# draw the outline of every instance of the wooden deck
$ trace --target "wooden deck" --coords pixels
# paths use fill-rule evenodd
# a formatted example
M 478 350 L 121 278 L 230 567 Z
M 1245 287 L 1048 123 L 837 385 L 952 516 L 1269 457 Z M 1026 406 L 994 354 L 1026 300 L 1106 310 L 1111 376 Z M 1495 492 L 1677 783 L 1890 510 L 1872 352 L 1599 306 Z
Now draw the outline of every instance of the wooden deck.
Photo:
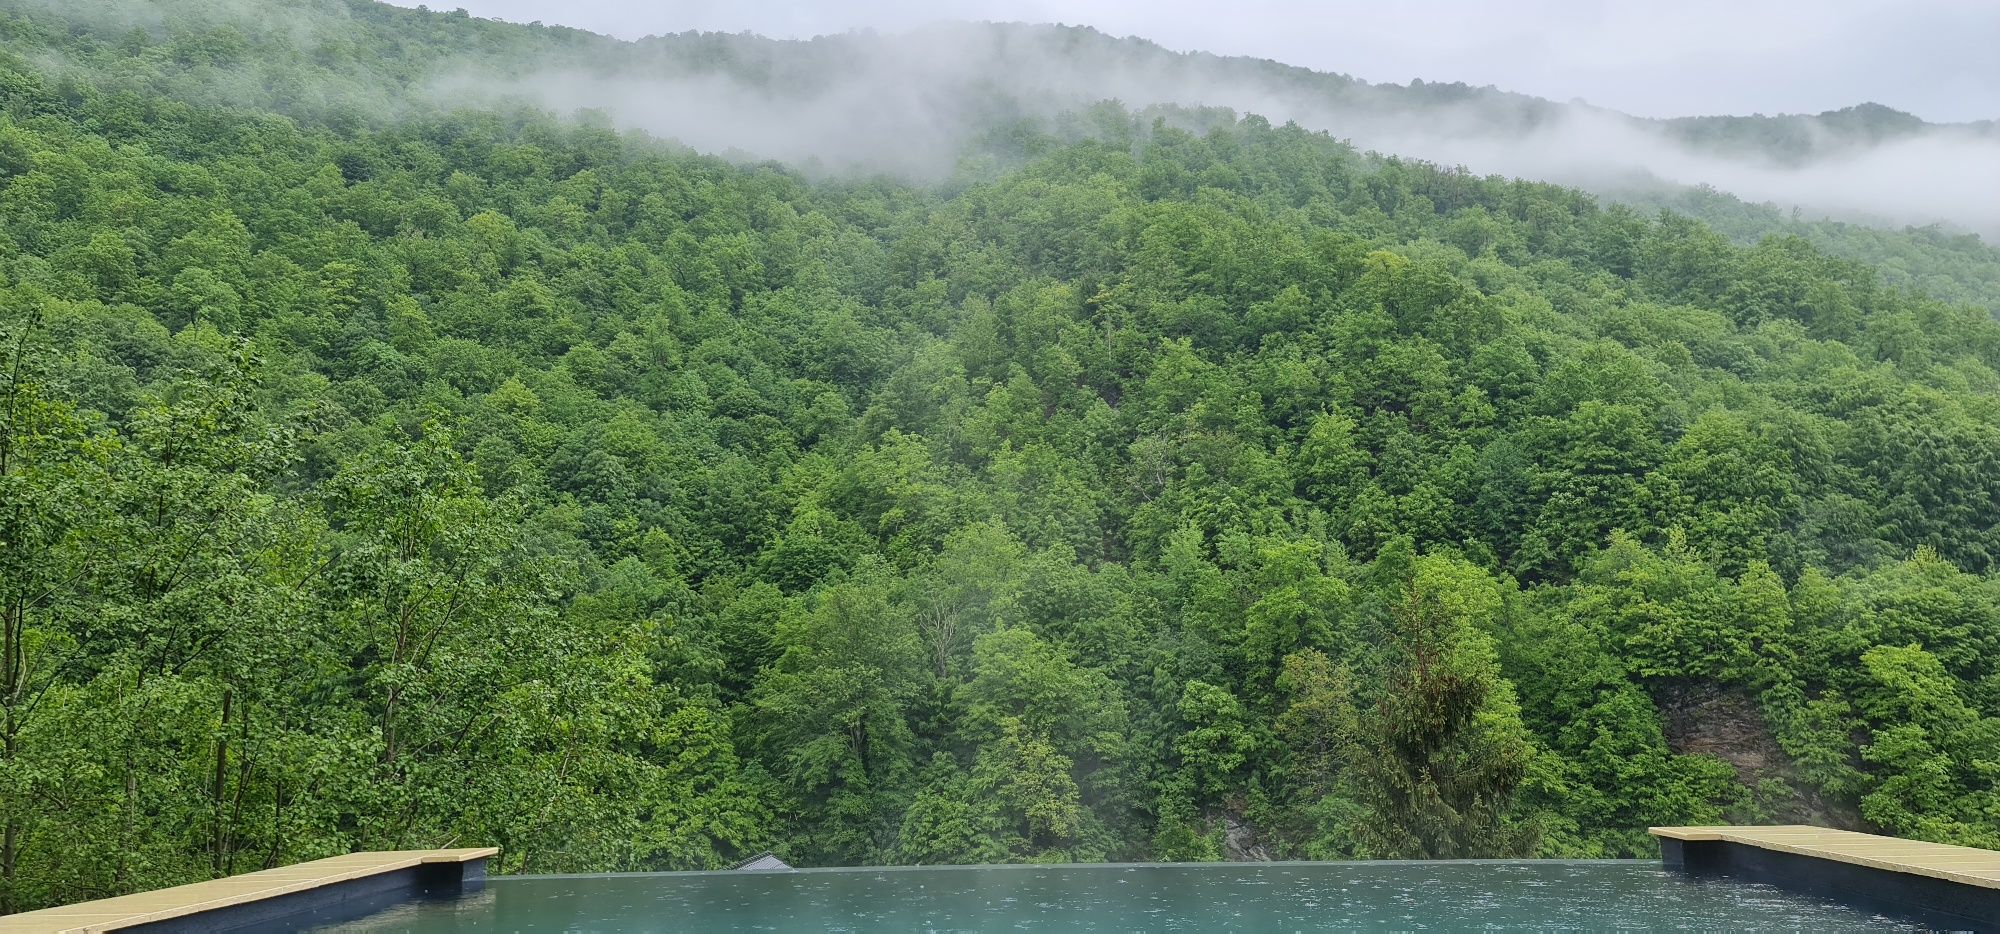
M 430 864 L 471 862 L 496 855 L 497 847 L 356 853 L 182 886 L 0 917 L 0 934 L 48 934 L 110 931 L 188 916 Z
M 1801 825 L 1767 826 L 1703 826 L 1650 828 L 1655 837 L 1686 842 L 1720 841 L 1796 855 L 1829 860 L 1881 870 L 1919 875 L 1956 883 L 1990 889 L 2000 889 L 2000 852 Z

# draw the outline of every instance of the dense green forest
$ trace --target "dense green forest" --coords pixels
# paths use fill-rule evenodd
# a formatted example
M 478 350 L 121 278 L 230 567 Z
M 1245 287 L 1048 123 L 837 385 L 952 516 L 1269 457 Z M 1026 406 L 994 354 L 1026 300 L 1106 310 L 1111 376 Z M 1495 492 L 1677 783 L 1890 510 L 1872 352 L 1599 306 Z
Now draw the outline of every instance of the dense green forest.
M 1218 112 L 1097 108 L 1059 120 L 996 123 L 951 179 L 920 184 L 727 162 L 590 120 L 503 109 L 350 114 L 343 103 L 212 97 L 221 69 L 254 62 L 268 91 L 348 68 L 338 51 L 287 56 L 231 27 L 172 21 L 86 28 L 19 11 L 0 20 L 0 911 L 44 906 L 362 849 L 497 843 L 503 872 L 717 868 L 766 847 L 799 864 L 1647 854 L 1648 824 L 1802 820 L 2000 847 L 2000 330 L 1978 276 L 1945 276 L 1951 295 L 1787 235 L 1741 244 L 1697 219 L 1606 204 L 1575 190 L 1364 154 L 1326 135 Z M 499 50 L 570 34 L 354 4 L 355 15 L 404 23 L 403 41 Z M 1882 251 L 1988 248 L 1872 230 Z
M 1952 303 L 1981 306 L 2000 317 L 2000 252 L 1976 234 L 1946 229 L 1943 225 L 1896 229 L 1827 219 L 1807 219 L 1769 204 L 1753 204 L 1712 188 L 1687 188 L 1646 185 L 1629 187 L 1611 193 L 1616 201 L 1651 211 L 1666 210 L 1696 218 L 1737 243 L 1749 245 L 1770 236 L 1799 237 L 1829 255 L 1861 261 L 1872 268 L 1884 285 L 1918 292 Z

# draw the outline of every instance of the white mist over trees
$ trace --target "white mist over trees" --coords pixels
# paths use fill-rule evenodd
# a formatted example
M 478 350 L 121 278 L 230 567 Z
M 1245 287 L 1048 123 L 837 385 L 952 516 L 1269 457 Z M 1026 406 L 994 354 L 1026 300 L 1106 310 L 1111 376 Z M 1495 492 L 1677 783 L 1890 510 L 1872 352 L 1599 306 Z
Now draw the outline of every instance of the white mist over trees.
M 935 176 L 948 171 L 971 132 L 989 125 L 995 113 L 1047 117 L 1109 98 L 1134 107 L 1165 105 L 1220 107 L 1331 133 L 1359 147 L 1494 174 L 1557 181 L 1616 195 L 1637 182 L 1709 185 L 1744 198 L 1856 219 L 1920 225 L 1941 221 L 1992 235 L 2000 231 L 2000 132 L 1993 124 L 1933 125 L 1875 104 L 1812 117 L 1640 119 L 1599 108 L 1453 84 L 1378 85 L 1265 61 L 1168 51 L 1146 41 L 1114 38 L 1083 28 L 1009 24 L 941 24 L 897 34 L 854 33 L 802 41 L 698 33 L 645 39 L 592 63 L 525 69 L 510 75 L 464 74 L 442 80 L 443 96 L 518 95 L 561 111 L 599 108 L 617 121 L 712 152 L 734 151 L 791 162 L 814 161 L 835 169 Z
M 1490 174 L 1553 181 L 1620 198 L 1666 185 L 1707 186 L 1787 211 L 1867 223 L 1951 227 L 2000 239 L 2000 124 L 1934 124 L 1867 102 L 1816 116 L 1638 118 L 1581 103 L 1560 103 L 1498 89 L 1439 83 L 1379 84 L 1260 59 L 1173 52 L 1144 39 L 1116 38 L 1088 28 L 1001 23 L 940 23 L 911 29 L 783 40 L 744 34 L 682 33 L 629 42 L 558 26 L 531 30 L 470 18 L 488 41 L 480 50 L 413 47 L 395 59 L 325 70 L 309 85 L 256 72 L 269 66 L 253 56 L 215 62 L 191 76 L 206 99 L 379 114 L 524 101 L 562 113 L 597 111 L 617 125 L 680 141 L 702 152 L 787 162 L 822 173 L 884 173 L 909 180 L 934 180 L 951 173 L 976 137 L 1009 118 L 1047 119 L 1109 100 L 1134 109 L 1155 105 L 1218 108 L 1329 133 L 1360 148 Z M 310 65 L 341 53 L 341 31 L 368 22 L 342 3 L 275 4 L 244 0 L 209 3 L 28 0 L 75 19 L 124 28 L 161 29 L 169 17 L 231 25 L 262 47 L 276 43 Z

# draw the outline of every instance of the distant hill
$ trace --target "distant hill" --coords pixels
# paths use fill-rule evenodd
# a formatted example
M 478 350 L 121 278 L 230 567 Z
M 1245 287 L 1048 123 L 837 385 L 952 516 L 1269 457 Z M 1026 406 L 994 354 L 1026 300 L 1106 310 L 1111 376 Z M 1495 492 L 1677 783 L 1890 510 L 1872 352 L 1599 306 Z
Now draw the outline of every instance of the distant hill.
M 1657 120 L 1462 83 L 1379 84 L 1260 59 L 1173 52 L 1144 39 L 1115 37 L 1081 26 L 945 23 L 901 34 L 853 33 L 799 41 L 694 31 L 628 42 L 564 27 L 514 24 L 355 0 L 307 0 L 294 4 L 165 0 L 144 4 L 40 1 L 0 15 L 0 53 L 33 54 L 33 66 L 131 94 L 270 109 L 338 126 L 380 124 L 409 114 L 514 101 L 563 112 L 596 111 L 601 119 L 742 159 L 776 159 L 817 172 L 876 173 L 931 180 L 966 170 L 969 155 L 1001 168 L 1023 156 L 1002 129 L 1024 121 L 1070 139 L 1093 131 L 1086 120 L 1059 118 L 1108 99 L 1133 107 L 1173 103 L 1167 119 L 1199 132 L 1204 107 L 1294 121 L 1377 151 L 1495 174 L 1558 181 L 1646 207 L 1691 212 L 1749 240 L 1771 233 L 1801 233 L 1837 255 L 1881 262 L 1890 281 L 2000 310 L 1999 186 L 2000 134 L 1993 121 L 1939 126 L 1872 102 L 1816 115 L 1702 116 Z

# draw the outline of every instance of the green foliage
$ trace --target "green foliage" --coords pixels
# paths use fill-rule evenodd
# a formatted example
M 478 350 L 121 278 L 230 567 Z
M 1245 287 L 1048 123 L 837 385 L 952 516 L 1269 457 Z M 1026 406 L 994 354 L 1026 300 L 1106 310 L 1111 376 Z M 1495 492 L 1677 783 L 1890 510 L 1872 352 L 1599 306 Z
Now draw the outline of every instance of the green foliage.
M 536 112 L 347 113 L 366 81 L 416 75 L 419 62 L 190 21 L 128 41 L 8 12 L 0 40 L 18 55 L 0 62 L 0 622 L 0 910 L 26 909 L 366 848 L 496 842 L 505 872 L 714 868 L 767 847 L 803 864 L 1226 858 L 1246 825 L 1275 857 L 1637 856 L 1646 826 L 1779 813 L 1955 842 L 2000 843 L 2000 328 L 1975 299 L 1785 239 L 1744 247 L 1694 219 L 1603 206 L 1575 191 L 1361 154 L 1326 136 L 1215 112 L 1094 110 L 993 138 L 944 183 L 827 179 L 727 162 Z M 575 34 L 355 3 L 346 34 L 427 55 L 487 41 L 498 56 L 540 42 L 595 47 Z M 195 93 L 223 73 L 260 78 L 252 101 Z
M 1507 825 L 1514 793 L 1535 754 L 1510 686 L 1502 677 L 1488 630 L 1503 607 L 1502 590 L 1483 570 L 1444 554 L 1412 557 L 1407 539 L 1394 542 L 1377 561 L 1380 645 L 1372 672 L 1380 697 L 1358 720 L 1352 757 L 1357 789 L 1367 811 L 1355 830 L 1362 851 L 1377 857 L 1434 859 L 1528 854 L 1536 847 L 1531 830 Z

